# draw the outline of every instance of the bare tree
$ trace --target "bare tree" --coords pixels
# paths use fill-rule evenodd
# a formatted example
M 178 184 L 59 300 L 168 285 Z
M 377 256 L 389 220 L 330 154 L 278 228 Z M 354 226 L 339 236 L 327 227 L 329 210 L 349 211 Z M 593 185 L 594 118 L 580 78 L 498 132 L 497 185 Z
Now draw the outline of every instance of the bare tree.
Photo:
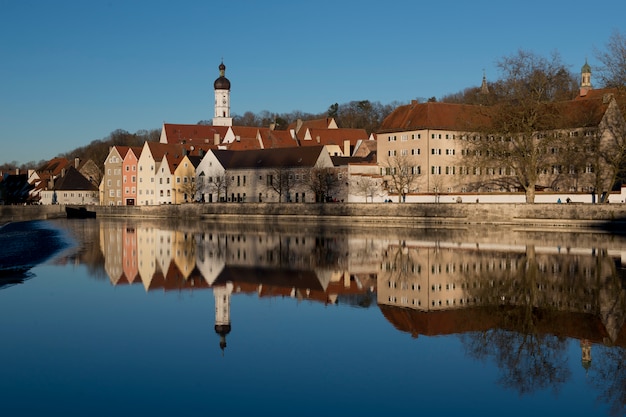
M 595 184 L 594 189 L 599 195 L 599 202 L 605 203 L 608 202 L 608 194 L 618 182 L 624 181 L 624 168 L 626 164 L 626 121 L 615 100 L 611 99 L 608 109 L 602 122 L 596 138 L 592 141 L 595 159 L 593 159 L 594 165 Z
M 337 189 L 339 185 L 339 179 L 336 170 L 332 168 L 313 168 L 306 182 L 306 184 L 310 190 L 315 194 L 317 202 L 325 202 L 331 200 L 333 194 Z
M 293 171 L 285 167 L 276 167 L 269 172 L 266 176 L 267 180 L 266 185 L 267 189 L 274 192 L 278 195 L 278 203 L 282 202 L 283 194 L 288 202 L 290 198 L 290 193 L 295 184 L 295 179 Z
M 212 176 L 204 186 L 208 191 L 217 195 L 217 201 L 227 201 L 228 190 L 232 182 L 231 177 L 226 174 L 228 173 L 223 173 L 220 175 Z
M 421 168 L 415 165 L 413 159 L 407 155 L 388 156 L 384 161 L 382 161 L 385 179 L 384 186 L 389 193 L 398 195 L 399 202 L 405 201 L 407 193 L 415 192 L 418 188 L 418 179 L 421 174 Z
M 367 176 L 363 175 L 351 181 L 353 190 L 355 194 L 365 196 L 365 201 L 367 204 L 368 198 L 373 202 L 374 197 L 381 194 L 381 178 L 377 177 Z
M 554 159 L 551 149 L 558 146 L 558 135 L 545 133 L 553 130 L 558 126 L 559 114 L 555 106 L 550 105 L 553 101 L 562 99 L 563 86 L 568 85 L 572 77 L 561 62 L 560 57 L 555 53 L 548 59 L 520 50 L 517 55 L 504 58 L 497 64 L 504 74 L 502 85 L 502 94 L 506 99 L 494 106 L 485 109 L 485 115 L 490 121 L 479 128 L 479 132 L 465 134 L 469 150 L 465 156 L 469 163 L 481 170 L 482 182 L 474 186 L 524 189 L 527 203 L 534 203 L 536 189 L 539 185 L 540 173 L 552 171 Z
M 177 191 L 183 195 L 184 202 L 195 201 L 196 195 L 198 188 L 194 178 L 193 177 L 185 182 L 180 184 Z
M 626 38 L 618 31 L 614 31 L 607 43 L 605 51 L 596 51 L 596 56 L 602 65 L 598 72 L 598 76 L 602 85 L 609 88 L 618 88 L 622 89 L 626 87 Z

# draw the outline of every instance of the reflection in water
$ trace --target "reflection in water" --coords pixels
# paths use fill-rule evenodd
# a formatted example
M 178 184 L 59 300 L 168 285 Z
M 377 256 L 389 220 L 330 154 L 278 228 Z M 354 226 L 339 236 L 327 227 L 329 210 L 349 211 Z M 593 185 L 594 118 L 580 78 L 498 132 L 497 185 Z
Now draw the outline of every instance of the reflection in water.
M 574 338 L 580 344 L 578 363 L 585 368 L 588 380 L 600 393 L 600 400 L 610 403 L 615 414 L 623 411 L 626 400 L 626 374 L 623 369 L 626 343 L 625 321 L 626 301 L 622 260 L 626 254 L 626 243 L 617 237 L 592 233 L 554 233 L 511 230 L 393 230 L 369 234 L 361 230 L 246 226 L 240 225 L 159 225 L 147 222 L 118 222 L 101 220 L 96 222 L 98 238 L 86 238 L 98 243 L 104 257 L 104 269 L 112 285 L 142 285 L 146 291 L 192 291 L 212 289 L 215 300 L 215 328 L 222 351 L 227 347 L 226 338 L 231 331 L 230 302 L 232 296 L 243 293 L 266 297 L 290 297 L 296 300 L 370 307 L 374 299 L 386 319 L 397 329 L 413 336 L 459 335 L 469 357 L 493 361 L 500 368 L 500 383 L 523 394 L 546 389 L 557 390 L 572 377 L 567 341 Z

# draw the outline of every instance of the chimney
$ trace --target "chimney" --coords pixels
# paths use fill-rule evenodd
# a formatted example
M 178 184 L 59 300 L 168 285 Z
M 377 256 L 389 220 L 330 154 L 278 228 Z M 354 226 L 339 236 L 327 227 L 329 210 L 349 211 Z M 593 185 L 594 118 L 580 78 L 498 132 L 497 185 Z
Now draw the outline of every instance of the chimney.
M 269 128 L 271 131 L 275 130 L 276 124 L 275 122 L 271 123 L 270 122 Z
M 79 157 L 75 157 L 74 160 L 74 168 L 77 169 L 79 168 L 80 160 L 80 158 Z
M 220 135 L 219 133 L 215 133 L 214 136 L 214 145 L 219 145 L 220 143 Z
M 296 124 L 296 126 L 295 130 L 296 134 L 298 133 L 301 128 L 303 124 L 303 121 L 301 119 L 297 119 Z
M 316 139 L 317 143 L 320 143 L 320 136 L 318 135 L 317 134 Z
M 241 138 L 238 134 L 236 137 L 236 141 L 239 142 L 240 142 Z
M 344 156 L 351 156 L 350 149 L 350 141 L 348 140 L 344 140 L 344 151 L 343 149 Z

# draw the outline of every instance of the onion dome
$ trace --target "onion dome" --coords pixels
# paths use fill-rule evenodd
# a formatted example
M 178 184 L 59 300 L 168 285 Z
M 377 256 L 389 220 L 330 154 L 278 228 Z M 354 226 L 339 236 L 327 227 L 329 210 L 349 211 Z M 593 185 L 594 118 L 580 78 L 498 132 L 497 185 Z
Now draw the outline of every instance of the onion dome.
M 581 73 L 591 73 L 591 68 L 589 64 L 587 63 L 587 59 L 581 69 Z
M 230 82 L 225 76 L 225 71 L 226 67 L 223 63 L 223 62 L 219 65 L 220 77 L 215 80 L 214 85 L 214 89 L 217 90 L 230 90 Z

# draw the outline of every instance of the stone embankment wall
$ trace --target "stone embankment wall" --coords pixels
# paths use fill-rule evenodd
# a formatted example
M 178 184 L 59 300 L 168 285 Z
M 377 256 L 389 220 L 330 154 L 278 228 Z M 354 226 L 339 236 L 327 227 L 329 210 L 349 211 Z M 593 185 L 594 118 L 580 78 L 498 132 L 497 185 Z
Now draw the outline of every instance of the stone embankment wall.
M 0 205 L 0 225 L 10 222 L 32 220 L 37 220 L 62 217 L 66 216 L 65 210 L 64 206 L 57 205 L 37 206 L 6 206 Z
M 89 210 L 95 210 L 98 217 L 151 218 L 171 218 L 242 222 L 263 222 L 270 218 L 275 221 L 346 223 L 392 226 L 404 226 L 424 224 L 508 224 L 558 226 L 596 226 L 610 222 L 615 226 L 626 225 L 626 204 L 512 204 L 450 203 L 446 204 L 426 203 L 338 203 L 316 204 L 290 203 L 210 203 L 154 206 L 89 206 Z M 12 221 L 65 217 L 64 206 L 56 206 L 0 206 L 0 224 Z

